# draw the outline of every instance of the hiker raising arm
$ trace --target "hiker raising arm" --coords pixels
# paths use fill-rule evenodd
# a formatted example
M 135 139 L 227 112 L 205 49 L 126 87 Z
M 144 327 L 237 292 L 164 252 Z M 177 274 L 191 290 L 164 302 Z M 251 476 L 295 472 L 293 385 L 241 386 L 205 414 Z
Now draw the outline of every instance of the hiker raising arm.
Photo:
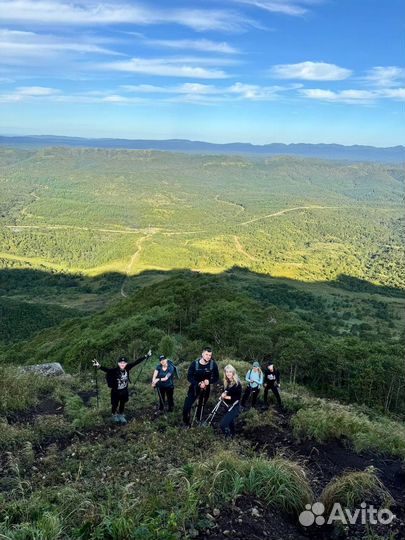
M 126 419 L 124 415 L 125 403 L 129 400 L 128 386 L 131 381 L 129 373 L 132 368 L 151 356 L 152 354 L 150 349 L 147 354 L 130 363 L 128 361 L 127 357 L 121 355 L 118 359 L 116 367 L 110 368 L 103 367 L 95 358 L 93 361 L 93 366 L 106 373 L 106 378 L 109 388 L 111 388 L 111 409 L 113 417 L 113 421 L 116 423 L 126 423 Z

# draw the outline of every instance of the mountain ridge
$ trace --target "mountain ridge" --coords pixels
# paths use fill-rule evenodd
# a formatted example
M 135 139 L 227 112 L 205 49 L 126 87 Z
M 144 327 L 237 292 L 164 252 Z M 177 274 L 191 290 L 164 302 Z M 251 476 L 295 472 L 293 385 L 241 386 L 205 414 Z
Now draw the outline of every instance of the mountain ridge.
M 214 143 L 184 139 L 164 139 L 160 140 L 144 139 L 92 138 L 47 135 L 15 136 L 0 136 L 0 146 L 40 147 L 51 146 L 106 148 L 142 150 L 155 150 L 192 153 L 229 154 L 270 155 L 286 155 L 317 158 L 353 161 L 373 161 L 387 163 L 401 163 L 405 161 L 405 147 L 400 145 L 391 147 L 378 147 L 362 145 L 347 145 L 321 143 L 317 144 L 309 143 L 271 143 L 263 145 L 258 145 L 250 143 L 235 142 L 229 143 Z

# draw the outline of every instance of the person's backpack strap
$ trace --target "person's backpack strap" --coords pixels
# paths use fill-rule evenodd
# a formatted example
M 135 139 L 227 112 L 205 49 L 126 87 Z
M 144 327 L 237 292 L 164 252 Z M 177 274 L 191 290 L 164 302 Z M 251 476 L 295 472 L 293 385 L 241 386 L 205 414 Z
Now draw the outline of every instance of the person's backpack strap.
M 115 381 L 116 377 L 113 369 L 106 372 L 106 381 L 109 388 L 114 389 L 115 387 Z

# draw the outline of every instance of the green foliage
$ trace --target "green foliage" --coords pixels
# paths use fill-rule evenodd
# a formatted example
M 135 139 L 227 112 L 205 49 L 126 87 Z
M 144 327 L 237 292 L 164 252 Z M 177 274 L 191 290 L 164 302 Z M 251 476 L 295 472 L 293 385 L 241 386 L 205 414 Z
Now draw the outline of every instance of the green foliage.
M 45 377 L 35 374 L 30 373 L 17 372 L 10 367 L 0 367 L 0 414 L 3 414 L 26 410 L 27 408 L 32 407 L 38 403 L 40 396 L 53 390 L 58 383 L 55 383 L 55 379 Z
M 405 458 L 405 430 L 400 423 L 382 417 L 371 420 L 368 415 L 336 403 L 321 400 L 307 399 L 292 418 L 291 422 L 295 436 L 299 439 L 309 438 L 322 442 L 333 439 L 346 438 L 352 443 L 356 451 L 360 452 L 365 450 Z
M 256 458 L 252 460 L 246 460 L 229 451 L 219 453 L 207 461 L 194 464 L 186 467 L 181 471 L 176 472 L 177 477 L 183 480 L 187 486 L 188 492 L 197 489 L 200 493 L 200 497 L 206 498 L 212 505 L 222 504 L 228 501 L 232 501 L 244 494 L 252 494 L 262 499 L 268 504 L 288 513 L 299 513 L 306 504 L 312 501 L 313 495 L 304 470 L 300 464 L 288 460 L 282 457 L 276 457 L 270 460 L 263 458 Z
M 373 467 L 369 467 L 364 471 L 348 472 L 334 479 L 326 486 L 321 494 L 320 499 L 325 504 L 326 513 L 329 514 L 334 504 L 339 503 L 345 508 L 352 510 L 359 507 L 362 502 L 366 502 L 381 503 L 383 507 L 388 507 L 393 503 L 393 499 L 377 475 L 376 471 Z

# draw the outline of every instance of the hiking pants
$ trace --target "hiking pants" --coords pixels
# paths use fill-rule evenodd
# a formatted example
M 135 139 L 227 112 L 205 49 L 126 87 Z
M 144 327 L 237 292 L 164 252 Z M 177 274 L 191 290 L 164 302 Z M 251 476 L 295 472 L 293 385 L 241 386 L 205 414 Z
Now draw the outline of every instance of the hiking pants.
M 165 400 L 167 401 L 168 405 L 168 410 L 169 412 L 173 411 L 174 405 L 173 395 L 174 393 L 174 388 L 172 387 L 163 387 L 157 386 L 158 390 L 159 402 L 159 410 L 164 410 L 164 406 Z
M 125 406 L 125 404 L 128 400 L 129 398 L 128 389 L 120 390 L 111 389 L 111 398 L 112 414 L 115 414 L 117 411 L 117 406 L 119 414 L 123 414 Z
M 252 407 L 255 407 L 258 396 L 260 392 L 260 387 L 253 388 L 249 385 L 248 385 L 245 390 L 242 398 L 241 405 L 245 407 L 245 405 L 249 399 L 250 395 L 251 397 L 251 403 Z
M 236 417 L 240 414 L 240 408 L 239 403 L 234 404 L 236 405 L 231 406 L 231 410 L 228 411 L 222 419 L 220 423 L 220 427 L 223 433 L 226 437 L 231 436 L 232 438 L 235 434 L 235 421 Z
M 183 409 L 183 422 L 188 425 L 190 425 L 190 415 L 193 404 L 198 397 L 198 402 L 197 406 L 196 417 L 197 421 L 202 421 L 203 410 L 209 398 L 210 392 L 210 385 L 202 390 L 198 386 L 190 385 L 184 404 Z
M 273 385 L 265 385 L 264 388 L 264 401 L 267 405 L 268 401 L 268 394 L 269 390 L 271 390 L 275 396 L 278 404 L 280 407 L 282 403 L 281 402 L 280 394 L 277 386 Z

